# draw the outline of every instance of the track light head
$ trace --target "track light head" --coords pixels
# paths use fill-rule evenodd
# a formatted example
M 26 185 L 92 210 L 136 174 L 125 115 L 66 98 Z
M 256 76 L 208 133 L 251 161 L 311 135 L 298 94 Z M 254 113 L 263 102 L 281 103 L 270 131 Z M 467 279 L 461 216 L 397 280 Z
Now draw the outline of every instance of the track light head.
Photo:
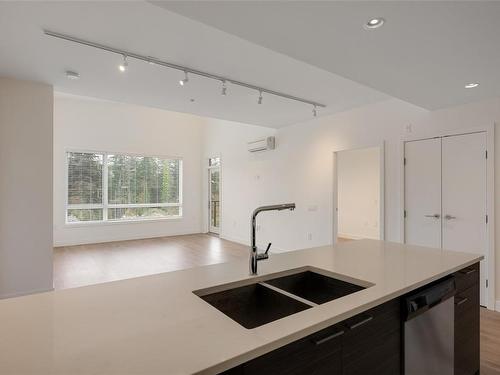
M 182 87 L 183 86 L 187 84 L 189 80 L 187 71 L 184 71 L 185 77 L 185 78 L 179 81 L 179 83 Z
M 221 95 L 225 96 L 227 95 L 227 91 L 226 82 L 227 81 L 223 80 L 222 83 Z
M 263 97 L 262 95 L 262 91 L 259 91 L 259 93 L 258 104 L 262 104 Z
M 317 117 L 317 106 L 315 105 L 314 104 L 312 112 L 314 117 Z
M 123 59 L 122 62 L 118 67 L 121 72 L 125 72 L 127 70 L 128 66 L 127 56 L 125 55 L 123 55 Z

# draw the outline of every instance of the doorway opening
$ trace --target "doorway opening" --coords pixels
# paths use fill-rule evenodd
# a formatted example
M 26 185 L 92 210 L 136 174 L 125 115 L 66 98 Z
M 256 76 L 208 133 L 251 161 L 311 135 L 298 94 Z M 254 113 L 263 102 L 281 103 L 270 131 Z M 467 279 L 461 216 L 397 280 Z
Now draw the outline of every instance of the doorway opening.
M 373 239 L 384 239 L 384 149 L 382 144 L 381 146 L 351 149 L 334 152 L 334 234 L 333 243 L 366 238 Z
M 221 163 L 219 157 L 215 157 L 213 158 L 209 158 L 208 175 L 208 215 L 209 213 L 208 222 L 208 232 L 214 234 L 220 235 L 221 213 L 220 215 L 221 207 L 221 196 L 220 192 L 221 180 Z

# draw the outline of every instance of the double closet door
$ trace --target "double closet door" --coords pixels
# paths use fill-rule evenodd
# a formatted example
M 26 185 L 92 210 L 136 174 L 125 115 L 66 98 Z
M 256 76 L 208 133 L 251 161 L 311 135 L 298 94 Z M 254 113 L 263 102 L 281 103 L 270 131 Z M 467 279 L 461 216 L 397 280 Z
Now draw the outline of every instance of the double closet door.
M 405 156 L 405 243 L 450 250 L 477 253 L 484 255 L 486 261 L 481 261 L 481 305 L 485 305 L 487 281 L 486 267 L 488 242 L 487 241 L 487 145 L 485 132 L 457 135 L 405 142 L 404 150 Z

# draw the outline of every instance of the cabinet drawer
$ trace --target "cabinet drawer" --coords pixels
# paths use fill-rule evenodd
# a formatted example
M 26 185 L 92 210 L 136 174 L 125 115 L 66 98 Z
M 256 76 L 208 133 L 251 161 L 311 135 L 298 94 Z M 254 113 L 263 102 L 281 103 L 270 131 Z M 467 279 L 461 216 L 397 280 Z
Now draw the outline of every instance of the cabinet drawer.
M 401 306 L 399 300 L 394 300 L 360 314 L 353 318 L 346 320 L 345 324 L 348 328 L 343 339 L 343 375 L 364 374 L 369 374 L 373 375 L 378 374 L 400 374 L 401 370 Z
M 402 356 L 401 351 L 402 339 L 400 330 L 396 330 L 365 341 L 359 345 L 358 350 L 352 350 L 348 353 L 345 353 L 343 357 L 343 375 L 401 375 L 401 366 Z
M 360 342 L 370 338 L 379 336 L 383 334 L 401 329 L 401 305 L 399 300 L 393 300 L 359 314 L 353 318 L 347 319 L 344 323 L 347 329 L 344 339 L 344 352 L 349 352 L 358 348 Z
M 471 309 L 477 310 L 477 313 L 479 313 L 479 286 L 480 285 L 476 284 L 465 290 L 457 292 L 454 298 L 455 308 L 455 320 L 463 320 Z
M 479 283 L 479 263 L 475 264 L 458 271 L 454 273 L 456 283 L 457 293 L 465 290 L 477 283 Z
M 479 330 L 480 318 L 479 295 L 479 284 L 476 284 L 464 291 L 458 293 L 455 297 L 455 375 L 471 375 L 476 373 L 479 369 L 480 360 L 479 356 L 480 350 L 480 337 Z
M 248 375 L 259 374 L 294 375 L 305 374 L 312 375 L 341 374 L 342 364 L 342 337 L 346 329 L 340 324 L 328 328 L 257 358 L 245 364 L 243 374 Z
M 228 371 L 222 374 L 233 375 L 352 375 L 358 374 L 363 375 L 389 375 L 401 373 L 401 307 L 400 300 L 396 299 L 383 304 L 333 326 L 282 347 Z

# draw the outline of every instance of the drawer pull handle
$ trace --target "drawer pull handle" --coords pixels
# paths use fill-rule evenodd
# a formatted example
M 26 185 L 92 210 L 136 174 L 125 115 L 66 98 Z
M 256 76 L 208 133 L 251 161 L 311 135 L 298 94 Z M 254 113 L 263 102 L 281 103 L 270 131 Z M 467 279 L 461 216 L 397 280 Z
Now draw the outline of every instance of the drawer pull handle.
M 337 332 L 323 338 L 318 340 L 314 340 L 315 345 L 320 345 L 327 342 L 344 334 L 344 330 Z
M 459 306 L 467 302 L 468 300 L 468 298 L 462 298 L 462 299 L 456 302 L 455 303 L 456 306 Z
M 367 323 L 373 319 L 373 317 L 372 316 L 368 316 L 368 317 L 361 321 L 354 324 L 348 327 L 351 329 L 351 330 L 359 327 Z
M 460 273 L 464 274 L 465 275 L 469 275 L 475 272 L 476 272 L 476 268 L 470 268 L 472 269 L 468 269 L 460 271 Z

